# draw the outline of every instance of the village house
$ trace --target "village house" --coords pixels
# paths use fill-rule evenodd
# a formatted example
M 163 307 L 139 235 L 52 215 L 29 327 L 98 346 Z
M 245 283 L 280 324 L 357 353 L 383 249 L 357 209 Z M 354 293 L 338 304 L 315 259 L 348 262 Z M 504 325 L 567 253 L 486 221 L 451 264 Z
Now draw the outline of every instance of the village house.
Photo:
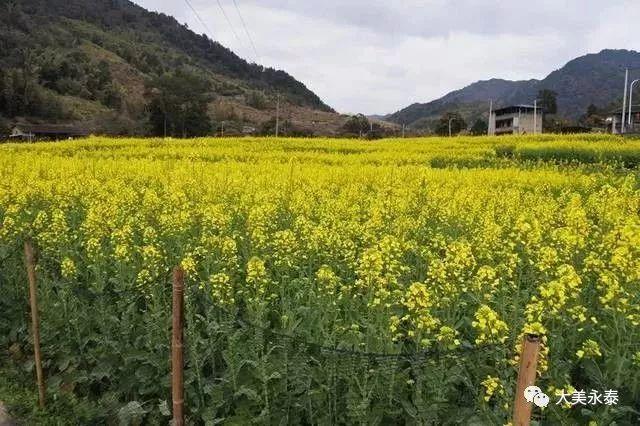
M 625 125 L 625 134 L 640 134 L 640 105 L 636 105 L 631 108 L 631 124 L 629 124 L 629 110 L 626 111 L 625 115 L 625 119 L 627 122 Z M 607 132 L 614 134 L 622 134 L 622 123 L 623 115 L 622 110 L 617 110 L 610 115 L 607 119 Z
M 516 105 L 498 109 L 492 112 L 489 122 L 489 135 L 500 135 L 515 134 L 519 135 L 528 134 L 539 134 L 543 132 L 543 112 L 542 108 L 531 105 Z
M 13 127 L 12 132 L 9 136 L 10 140 L 34 141 L 37 140 L 62 140 L 74 138 L 85 137 L 89 134 L 86 130 L 71 126 L 55 125 L 40 125 L 18 124 Z

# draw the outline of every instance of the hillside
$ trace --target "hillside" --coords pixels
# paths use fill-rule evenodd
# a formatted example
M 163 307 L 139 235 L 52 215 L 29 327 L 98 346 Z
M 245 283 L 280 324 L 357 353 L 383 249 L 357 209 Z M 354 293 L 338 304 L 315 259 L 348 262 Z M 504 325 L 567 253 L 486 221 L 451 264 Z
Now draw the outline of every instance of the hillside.
M 557 92 L 558 116 L 575 122 L 592 104 L 602 109 L 621 98 L 624 69 L 640 67 L 640 53 L 626 50 L 605 50 L 597 54 L 590 54 L 571 61 L 542 80 L 514 81 L 496 79 L 476 82 L 462 89 L 452 92 L 441 98 L 428 103 L 414 104 L 386 117 L 386 120 L 399 124 L 404 123 L 416 129 L 430 129 L 437 120 L 446 112 L 459 111 L 469 123 L 482 116 L 487 117 L 489 99 L 493 99 L 496 107 L 532 102 L 539 90 L 546 89 Z
M 281 93 L 283 114 L 298 117 L 300 127 L 309 127 L 319 120 L 330 124 L 328 130 L 344 125 L 345 118 L 337 114 L 314 93 L 286 72 L 248 63 L 220 44 L 194 32 L 167 15 L 150 12 L 126 0 L 22 0 L 0 2 L 0 94 L 0 122 L 8 123 L 17 121 L 75 123 L 94 131 L 144 134 L 150 130 L 145 124 L 150 97 L 156 87 L 155 82 L 164 75 L 181 70 L 205 81 L 209 114 L 215 127 L 224 121 L 229 131 L 261 127 L 274 116 L 277 93 Z

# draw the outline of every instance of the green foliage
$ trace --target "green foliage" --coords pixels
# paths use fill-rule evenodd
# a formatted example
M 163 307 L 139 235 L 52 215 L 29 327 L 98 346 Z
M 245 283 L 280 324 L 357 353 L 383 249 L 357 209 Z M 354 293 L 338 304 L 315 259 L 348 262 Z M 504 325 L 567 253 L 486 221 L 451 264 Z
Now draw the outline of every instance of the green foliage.
M 246 104 L 251 107 L 259 110 L 263 110 L 267 109 L 268 105 L 268 101 L 264 93 L 257 91 L 252 91 L 247 94 Z
M 58 100 L 65 95 L 98 103 L 114 111 L 129 114 L 125 97 L 130 96 L 129 101 L 143 105 L 148 100 L 133 98 L 131 94 L 137 93 L 136 81 L 149 77 L 156 78 L 174 70 L 190 66 L 210 82 L 216 81 L 215 88 L 220 94 L 234 96 L 262 91 L 279 91 L 288 102 L 328 111 L 332 111 L 316 95 L 285 72 L 250 64 L 219 44 L 202 35 L 196 34 L 169 16 L 147 11 L 129 1 L 111 0 L 26 0 L 0 2 L 0 68 L 5 74 L 0 105 L 0 113 L 8 117 L 20 116 L 48 120 L 71 118 L 71 114 L 63 114 Z M 98 107 L 83 119 L 96 119 L 95 110 L 103 110 Z M 114 68 L 120 70 L 117 82 L 113 75 Z M 195 114 L 190 121 L 199 121 L 203 116 Z M 263 100 L 256 100 L 256 105 L 260 106 Z
M 279 123 L 278 130 L 278 135 L 284 137 L 308 137 L 313 136 L 312 132 L 300 128 L 294 125 L 290 118 L 283 119 L 281 116 Z M 276 117 L 272 117 L 272 118 L 263 123 L 259 130 L 259 134 L 265 136 L 274 136 L 276 133 Z
M 579 122 L 581 125 L 594 128 L 602 128 L 606 126 L 606 117 L 607 113 L 606 109 L 601 109 L 592 103 L 587 109 L 586 113 L 581 118 Z
M 95 403 L 86 398 L 77 397 L 71 393 L 57 393 L 53 399 L 49 393 L 45 410 L 41 410 L 38 405 L 37 394 L 34 383 L 32 367 L 27 370 L 19 366 L 17 362 L 24 362 L 24 359 L 14 360 L 6 359 L 3 354 L 0 358 L 0 399 L 8 410 L 11 417 L 20 424 L 39 426 L 56 426 L 69 424 L 72 418 L 75 424 L 93 424 L 100 416 L 101 408 L 96 407 Z
M 449 136 L 449 132 L 451 131 L 451 135 L 458 135 L 467 128 L 467 124 L 463 117 L 457 112 L 448 112 L 442 116 L 440 120 L 436 129 L 436 134 L 443 136 Z
M 168 73 L 154 80 L 150 84 L 151 101 L 148 107 L 150 115 L 149 120 L 153 135 L 160 136 L 164 135 L 178 137 L 186 137 L 203 136 L 209 134 L 213 127 L 208 112 L 208 103 L 211 99 L 209 94 L 210 86 L 209 81 L 194 73 L 183 69 L 172 73 Z
M 470 131 L 472 135 L 477 136 L 482 136 L 487 135 L 488 131 L 488 123 L 484 120 L 480 118 L 475 121 Z
M 621 393 L 621 406 L 589 412 L 551 407 L 540 413 L 549 424 L 635 424 L 640 388 L 637 318 L 637 170 L 620 170 L 620 158 L 637 156 L 640 144 L 605 135 L 558 136 L 368 141 L 248 139 L 174 141 L 100 138 L 69 143 L 1 146 L 0 227 L 0 347 L 10 355 L 0 359 L 10 374 L 0 374 L 0 397 L 29 424 L 49 421 L 32 413 L 35 397 L 22 242 L 27 235 L 38 244 L 38 277 L 44 363 L 53 424 L 165 424 L 169 423 L 171 295 L 170 269 L 180 263 L 187 269 L 185 351 L 187 417 L 191 424 L 505 424 L 508 420 L 517 370 L 512 363 L 520 334 L 537 308 L 548 334 L 540 387 L 617 388 Z M 508 326 L 503 344 L 478 343 L 478 306 L 489 304 Z M 602 357 L 581 360 L 576 354 L 586 339 L 598 340 Z M 490 376 L 502 385 L 488 396 L 482 384 Z M 448 327 L 420 330 L 433 317 Z M 562 279 L 566 270 L 575 270 L 570 283 Z
M 20 69 L 13 68 L 4 70 L 0 69 L 0 114 L 10 118 L 21 116 L 37 116 L 54 120 L 68 117 L 61 104 L 48 92 L 39 86 L 33 73 Z
M 1 141 L 8 136 L 11 132 L 10 124 L 8 120 L 4 119 L 0 114 L 0 141 Z
M 634 169 L 640 166 L 640 152 L 636 144 L 627 144 L 611 143 L 607 136 L 593 136 L 589 138 L 589 143 L 584 142 L 584 136 L 579 136 L 562 144 L 556 144 L 552 145 L 541 143 L 499 145 L 495 147 L 496 157 L 514 159 L 523 163 L 541 161 L 562 164 L 605 164 L 611 166 L 629 169 Z
M 494 107 L 499 107 L 522 104 L 531 104 L 540 90 L 546 89 L 557 93 L 558 115 L 573 124 L 582 116 L 589 105 L 594 103 L 602 107 L 619 108 L 622 102 L 622 88 L 619 83 L 624 80 L 624 68 L 635 69 L 640 68 L 640 53 L 632 50 L 604 50 L 596 54 L 590 54 L 574 59 L 542 80 L 513 81 L 497 79 L 476 82 L 464 88 L 452 92 L 439 99 L 426 103 L 416 103 L 388 116 L 389 121 L 399 124 L 405 123 L 413 128 L 422 127 L 429 130 L 434 128 L 430 122 L 448 111 L 455 110 L 461 112 L 466 121 L 471 122 L 488 111 L 488 99 L 494 99 Z M 554 113 L 553 107 L 547 112 Z
M 538 102 L 538 106 L 547 114 L 556 114 L 558 110 L 557 103 L 557 94 L 555 91 L 546 89 L 540 89 L 537 96 Z
M 370 129 L 370 123 L 367 117 L 362 114 L 358 114 L 350 117 L 343 127 L 343 129 L 346 134 L 345 136 L 352 136 L 361 137 L 369 133 Z

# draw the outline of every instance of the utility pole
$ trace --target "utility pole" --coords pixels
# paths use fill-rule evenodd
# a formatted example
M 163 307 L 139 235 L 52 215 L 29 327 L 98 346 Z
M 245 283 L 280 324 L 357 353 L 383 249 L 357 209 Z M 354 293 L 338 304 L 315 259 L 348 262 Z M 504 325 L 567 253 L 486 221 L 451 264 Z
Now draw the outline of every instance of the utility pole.
M 276 127 L 275 136 L 278 137 L 279 135 L 279 122 L 280 104 L 280 95 L 278 92 L 277 98 L 277 102 L 276 121 Z
M 626 108 L 627 96 L 628 82 L 629 72 L 628 67 L 625 72 L 625 80 L 624 93 L 623 102 L 622 117 L 621 130 L 621 134 L 625 134 L 625 120 Z
M 490 103 L 489 115 L 488 124 L 488 136 L 491 136 L 492 134 L 492 124 L 493 118 L 492 120 L 493 112 L 493 101 L 491 98 Z
M 518 135 L 522 134 L 521 133 L 521 127 L 522 129 L 521 123 L 521 119 L 522 119 L 521 115 L 522 111 L 521 108 L 518 108 Z
M 404 140 L 405 136 L 405 125 L 403 122 L 402 127 L 402 137 Z
M 634 85 L 639 82 L 640 82 L 640 79 L 636 79 L 631 83 L 629 93 L 629 99 L 628 120 L 628 124 L 630 129 L 632 126 L 632 113 L 633 99 L 633 95 Z
M 449 121 L 448 125 L 449 135 L 450 139 L 452 136 L 452 122 L 456 119 L 454 118 L 450 118 Z
M 538 99 L 534 100 L 534 135 L 538 134 L 537 133 L 537 100 Z
M 221 137 L 224 137 L 224 126 L 225 122 L 223 121 L 222 120 L 221 129 Z

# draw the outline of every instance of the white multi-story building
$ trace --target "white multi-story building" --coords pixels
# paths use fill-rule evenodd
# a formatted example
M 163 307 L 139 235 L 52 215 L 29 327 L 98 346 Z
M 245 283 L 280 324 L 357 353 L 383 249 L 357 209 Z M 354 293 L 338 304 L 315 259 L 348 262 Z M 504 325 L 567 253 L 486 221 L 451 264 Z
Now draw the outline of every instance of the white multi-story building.
M 489 120 L 489 135 L 496 135 L 516 134 L 520 135 L 529 134 L 539 134 L 543 132 L 543 111 L 540 107 L 536 107 L 532 105 L 516 105 L 503 108 L 493 111 Z

